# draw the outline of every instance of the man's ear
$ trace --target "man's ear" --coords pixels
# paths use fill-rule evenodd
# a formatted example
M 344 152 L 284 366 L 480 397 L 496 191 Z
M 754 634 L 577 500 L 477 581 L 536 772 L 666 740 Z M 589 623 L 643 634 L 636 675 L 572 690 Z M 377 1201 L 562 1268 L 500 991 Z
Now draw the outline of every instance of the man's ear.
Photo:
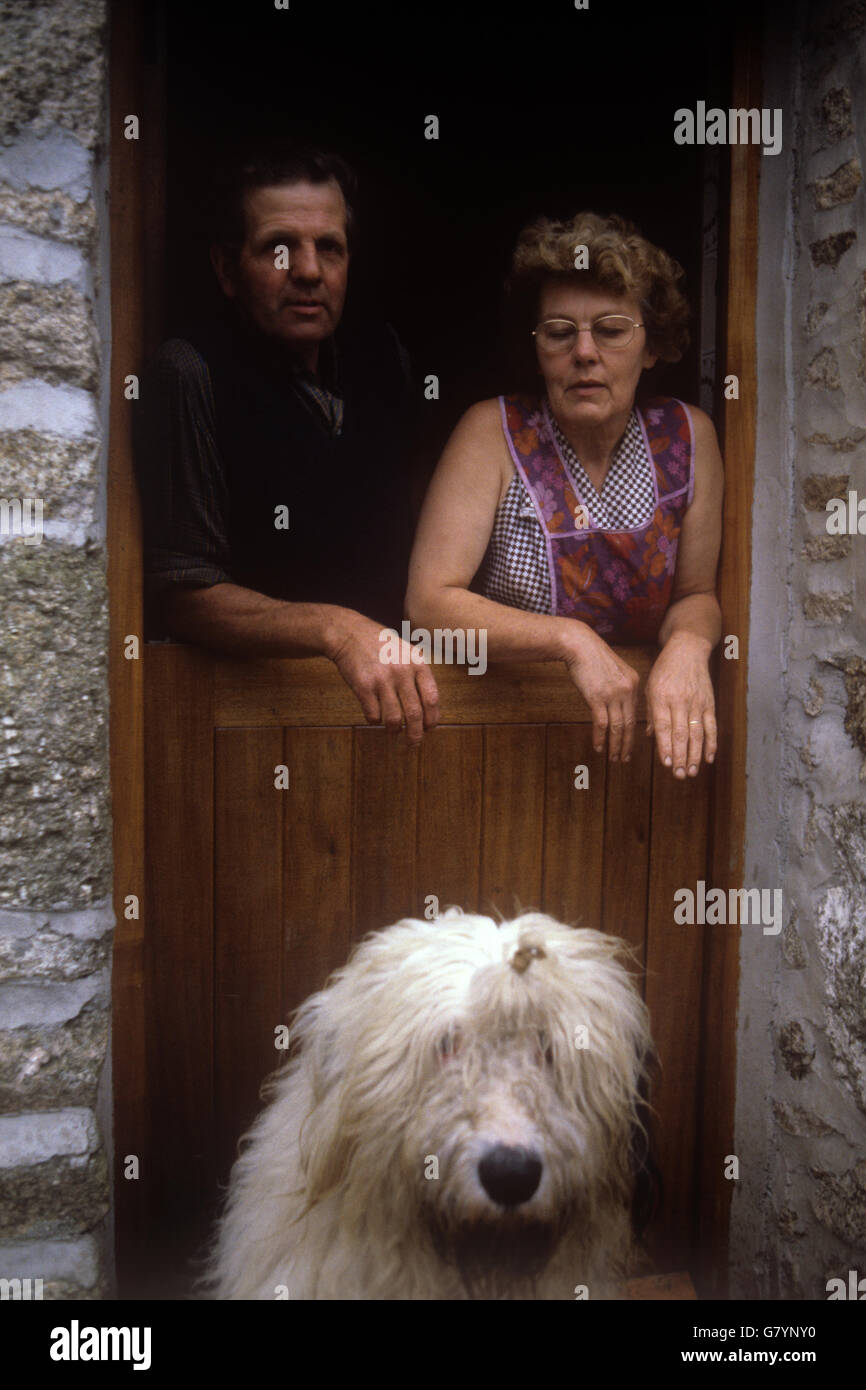
M 210 257 L 211 263 L 223 293 L 229 298 L 233 298 L 237 295 L 231 259 L 222 245 L 215 243 L 210 246 Z

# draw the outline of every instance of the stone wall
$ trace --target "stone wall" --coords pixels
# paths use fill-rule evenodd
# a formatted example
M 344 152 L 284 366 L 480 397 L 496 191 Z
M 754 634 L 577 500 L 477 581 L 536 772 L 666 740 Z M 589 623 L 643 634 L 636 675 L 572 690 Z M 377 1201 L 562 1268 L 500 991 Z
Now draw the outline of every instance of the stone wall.
M 746 881 L 784 888 L 786 919 L 783 937 L 758 939 L 744 932 L 739 1023 L 736 1152 L 741 1157 L 732 1228 L 733 1293 L 748 1298 L 825 1299 L 829 1279 L 866 1275 L 866 523 L 866 504 L 860 535 L 829 532 L 827 500 L 866 492 L 866 247 L 862 169 L 866 148 L 866 4 L 810 1 L 766 29 L 764 106 L 784 108 L 785 154 L 763 159 L 759 259 L 759 425 L 753 543 Z
M 104 513 L 108 349 L 105 175 L 107 19 L 103 0 L 0 1 L 2 106 L 0 110 L 0 1047 L 0 1278 L 43 1279 L 43 1297 L 99 1297 L 110 1291 L 110 1089 L 107 1071 L 112 913 L 107 735 L 107 624 Z M 34 519 L 42 503 L 42 534 Z

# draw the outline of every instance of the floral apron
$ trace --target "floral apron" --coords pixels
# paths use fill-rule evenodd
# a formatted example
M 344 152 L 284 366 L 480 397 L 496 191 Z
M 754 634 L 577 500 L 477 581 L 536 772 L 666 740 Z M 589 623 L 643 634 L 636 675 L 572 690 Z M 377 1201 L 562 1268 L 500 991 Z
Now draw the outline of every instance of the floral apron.
M 551 584 L 552 614 L 580 619 L 610 643 L 654 644 L 671 598 L 679 537 L 683 516 L 692 499 L 694 483 L 694 437 L 689 409 L 676 398 L 656 397 L 636 412 L 654 470 L 655 510 L 643 526 L 625 530 L 605 530 L 594 526 L 590 510 L 576 493 L 557 446 L 546 401 L 523 395 L 500 396 L 504 431 L 515 466 L 528 491 L 544 536 Z

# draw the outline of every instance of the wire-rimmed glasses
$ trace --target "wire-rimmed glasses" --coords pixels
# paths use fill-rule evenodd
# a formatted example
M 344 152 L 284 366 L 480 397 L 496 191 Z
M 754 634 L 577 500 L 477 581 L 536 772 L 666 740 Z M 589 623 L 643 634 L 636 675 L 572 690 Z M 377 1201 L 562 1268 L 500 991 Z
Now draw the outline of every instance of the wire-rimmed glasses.
M 532 332 L 538 344 L 544 351 L 551 353 L 564 353 L 572 350 L 577 342 L 578 332 L 588 328 L 597 347 L 602 350 L 612 349 L 618 350 L 629 346 L 637 329 L 645 326 L 624 315 L 602 315 L 590 324 L 579 326 L 569 319 L 554 318 L 540 322 Z

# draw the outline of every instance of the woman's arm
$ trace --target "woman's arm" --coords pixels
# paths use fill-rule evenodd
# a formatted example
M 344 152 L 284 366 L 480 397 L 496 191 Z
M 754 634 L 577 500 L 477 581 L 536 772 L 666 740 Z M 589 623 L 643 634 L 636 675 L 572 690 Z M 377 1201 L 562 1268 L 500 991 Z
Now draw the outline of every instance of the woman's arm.
M 503 432 L 498 402 L 492 399 L 473 406 L 458 423 L 439 462 L 424 503 L 410 563 L 406 609 L 413 623 L 430 631 L 437 628 L 486 630 L 488 660 L 562 660 L 592 710 L 594 748 L 602 750 L 606 730 L 610 730 L 609 753 L 611 760 L 630 757 L 636 717 L 637 673 L 584 623 L 574 619 L 524 612 L 471 592 L 468 588 L 484 557 L 493 528 L 496 510 L 512 479 L 514 470 Z
M 723 468 L 714 426 L 704 411 L 691 407 L 695 433 L 695 476 L 693 500 L 685 515 L 679 541 L 673 597 L 658 636 L 661 649 L 647 684 L 648 734 L 655 732 L 659 756 L 664 766 L 673 767 L 675 777 L 696 776 L 702 757 L 712 763 L 718 747 L 714 697 L 708 666 L 709 657 L 721 636 L 721 613 L 715 593 L 716 574 L 721 540 Z

